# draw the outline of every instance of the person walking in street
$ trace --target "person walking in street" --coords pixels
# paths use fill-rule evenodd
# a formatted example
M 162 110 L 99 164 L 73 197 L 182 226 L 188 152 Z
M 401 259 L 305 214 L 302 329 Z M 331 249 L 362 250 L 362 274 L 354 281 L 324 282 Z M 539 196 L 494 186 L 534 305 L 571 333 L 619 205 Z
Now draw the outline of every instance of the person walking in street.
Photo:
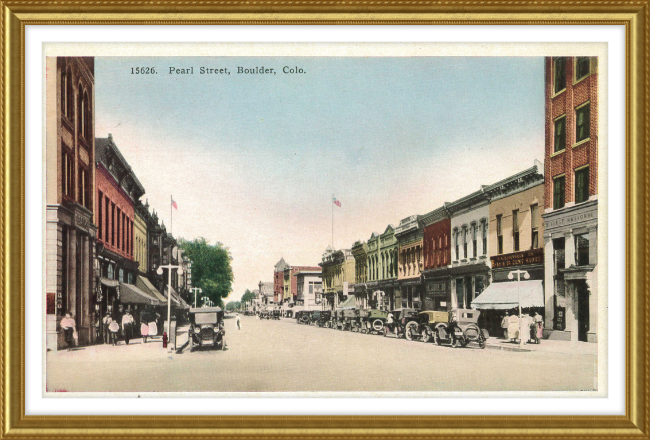
M 239 314 L 238 312 L 236 315 L 236 322 L 238 330 L 241 330 L 241 324 Z
M 105 317 L 102 320 L 102 324 L 103 338 L 104 344 L 108 344 L 111 342 L 109 326 L 113 321 L 112 317 L 110 313 L 111 312 L 107 312 Z
M 134 320 L 128 308 L 126 312 L 122 318 L 122 327 L 124 334 L 125 344 L 128 345 L 131 337 Z
M 534 324 L 536 328 L 535 330 L 536 332 L 536 336 L 535 340 L 538 345 L 543 337 L 543 318 L 539 313 L 537 310 L 536 312 L 533 319 L 534 319 Z
M 511 342 L 515 342 L 519 337 L 519 319 L 516 313 L 516 310 L 513 310 L 508 320 L 509 323 L 508 328 L 508 338 Z
M 64 338 L 67 345 L 68 350 L 74 347 L 75 344 L 76 324 L 74 320 L 71 316 L 70 312 L 67 312 L 60 322 L 60 326 L 64 333 Z
M 120 327 L 117 320 L 113 320 L 111 319 L 109 326 L 110 337 L 110 341 L 113 345 L 117 345 L 118 333 L 120 329 Z

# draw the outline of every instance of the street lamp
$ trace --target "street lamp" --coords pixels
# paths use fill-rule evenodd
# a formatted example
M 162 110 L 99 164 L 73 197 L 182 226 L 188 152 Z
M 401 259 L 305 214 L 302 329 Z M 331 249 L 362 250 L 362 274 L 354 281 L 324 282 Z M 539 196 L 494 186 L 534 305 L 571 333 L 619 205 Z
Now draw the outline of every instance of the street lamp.
M 178 275 L 183 275 L 183 269 L 181 265 L 172 265 L 170 257 L 170 264 L 162 266 L 159 266 L 156 272 L 159 275 L 163 276 L 163 269 L 168 269 L 168 299 L 167 322 L 168 340 L 171 336 L 171 271 L 174 269 L 178 269 Z M 171 344 L 168 344 L 168 352 L 172 352 Z
M 522 317 L 521 313 L 520 292 L 520 286 L 519 283 L 517 287 L 518 299 L 518 304 L 519 326 L 519 336 L 520 338 L 519 345 L 522 346 L 524 340 L 522 332 Z M 512 271 L 508 275 L 508 279 L 513 280 L 515 275 L 517 275 L 517 282 L 521 282 L 521 275 L 523 275 L 525 279 L 529 279 L 530 275 L 527 271 L 516 269 L 518 270 Z
M 197 306 L 197 292 L 202 293 L 202 289 L 197 287 L 194 287 L 189 290 L 192 290 L 194 293 L 194 308 L 198 307 Z

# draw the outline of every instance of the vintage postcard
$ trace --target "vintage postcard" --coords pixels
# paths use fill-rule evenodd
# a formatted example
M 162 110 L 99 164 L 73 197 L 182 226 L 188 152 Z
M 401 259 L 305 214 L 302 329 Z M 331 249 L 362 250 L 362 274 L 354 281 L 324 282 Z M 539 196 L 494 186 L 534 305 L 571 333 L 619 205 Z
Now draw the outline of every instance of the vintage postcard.
M 45 198 L 44 203 L 44 396 L 58 397 L 89 393 L 219 393 L 223 396 L 310 393 L 386 396 L 414 393 L 518 393 L 606 397 L 607 292 L 606 193 L 606 46 L 594 44 L 526 48 L 515 44 L 492 51 L 485 45 L 390 45 L 383 51 L 381 45 L 327 45 L 273 52 L 273 45 L 248 51 L 197 50 L 191 45 L 177 45 L 167 53 L 153 54 L 139 47 L 115 52 L 44 47 L 44 115 Z

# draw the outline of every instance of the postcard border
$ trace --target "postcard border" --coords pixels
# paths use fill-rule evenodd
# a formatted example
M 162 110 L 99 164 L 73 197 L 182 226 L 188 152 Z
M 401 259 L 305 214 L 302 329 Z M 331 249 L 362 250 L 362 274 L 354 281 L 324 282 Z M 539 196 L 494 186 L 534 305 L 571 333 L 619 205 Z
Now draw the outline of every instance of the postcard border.
M 2 13 L 2 66 L 0 150 L 4 161 L 0 178 L 0 198 L 3 208 L 0 232 L 1 265 L 0 302 L 4 306 L 0 319 L 0 386 L 2 403 L 0 436 L 46 437 L 132 437 L 138 435 L 165 437 L 203 437 L 209 435 L 227 437 L 305 437 L 408 438 L 457 436 L 464 437 L 521 436 L 532 437 L 648 437 L 648 319 L 650 314 L 644 294 L 650 274 L 644 249 L 650 226 L 646 202 L 649 182 L 647 153 L 644 148 L 648 143 L 648 69 L 649 25 L 648 2 L 561 2 L 464 1 L 452 2 L 388 1 L 313 2 L 301 1 L 238 1 L 102 2 L 63 1 L 55 3 L 35 2 L 0 2 Z M 623 25 L 626 29 L 626 292 L 626 391 L 625 416 L 245 416 L 65 416 L 25 416 L 24 292 L 25 288 L 25 88 L 24 77 L 25 25 L 38 25 L 69 24 L 345 24 L 349 25 L 394 24 L 460 25 L 483 24 Z M 73 14 L 73 8 L 84 8 Z

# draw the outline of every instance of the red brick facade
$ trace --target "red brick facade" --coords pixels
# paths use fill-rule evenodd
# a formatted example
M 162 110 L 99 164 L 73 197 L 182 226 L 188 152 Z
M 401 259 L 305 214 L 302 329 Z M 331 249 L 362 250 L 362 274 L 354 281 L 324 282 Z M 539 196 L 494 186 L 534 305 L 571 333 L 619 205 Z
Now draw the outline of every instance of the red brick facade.
M 566 57 L 565 69 L 566 73 L 566 88 L 554 94 L 554 83 L 553 58 L 547 56 L 545 63 L 546 86 L 545 91 L 546 118 L 545 123 L 545 208 L 553 208 L 553 178 L 565 174 L 565 203 L 575 202 L 575 169 L 589 164 L 589 196 L 597 195 L 598 113 L 598 89 L 597 57 L 590 58 L 590 74 L 575 82 L 576 58 L 572 57 Z M 576 145 L 576 108 L 588 102 L 590 106 L 589 139 Z M 554 152 L 555 127 L 554 120 L 566 114 L 566 142 L 564 151 Z
M 95 210 L 98 228 L 97 239 L 107 249 L 130 260 L 133 260 L 133 237 L 134 203 L 117 183 L 113 177 L 103 164 L 99 163 L 96 170 L 96 183 L 97 193 Z
M 443 219 L 424 228 L 423 244 L 424 260 L 424 270 L 433 269 L 446 266 L 451 264 L 451 219 Z

